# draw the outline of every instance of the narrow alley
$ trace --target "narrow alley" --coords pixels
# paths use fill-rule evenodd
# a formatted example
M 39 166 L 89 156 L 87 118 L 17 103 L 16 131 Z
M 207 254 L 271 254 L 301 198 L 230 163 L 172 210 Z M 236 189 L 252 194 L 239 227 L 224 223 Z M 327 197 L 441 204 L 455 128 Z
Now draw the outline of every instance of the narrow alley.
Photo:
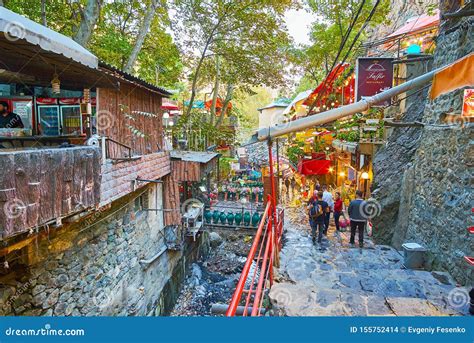
M 311 243 L 309 227 L 305 222 L 306 218 L 303 208 L 288 208 L 289 215 L 285 226 L 284 243 L 281 252 L 279 273 L 269 295 L 273 308 L 272 315 L 295 316 L 430 316 L 467 314 L 468 306 L 455 307 L 456 291 L 462 292 L 463 288 L 457 288 L 448 273 L 441 272 L 403 269 L 403 255 L 394 248 L 384 245 L 377 245 L 367 236 L 364 249 L 351 248 L 349 242 L 349 231 L 337 233 L 334 226 L 330 226 L 327 237 L 323 239 L 323 250 Z

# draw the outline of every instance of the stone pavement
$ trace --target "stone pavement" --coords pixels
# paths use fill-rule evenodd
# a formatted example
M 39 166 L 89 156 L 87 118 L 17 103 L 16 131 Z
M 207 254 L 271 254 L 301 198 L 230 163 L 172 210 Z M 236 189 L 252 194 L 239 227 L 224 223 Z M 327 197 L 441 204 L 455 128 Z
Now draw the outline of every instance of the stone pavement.
M 355 316 L 382 315 L 413 316 L 460 315 L 468 313 L 468 289 L 457 287 L 448 273 L 416 270 L 403 269 L 403 256 L 391 246 L 375 245 L 371 239 L 366 236 L 365 249 L 351 248 L 349 244 L 349 232 L 337 233 L 331 225 L 327 238 L 323 239 L 322 250 L 311 243 L 309 226 L 302 219 L 305 215 L 302 209 L 288 209 L 290 220 L 286 219 L 284 242 L 276 282 L 271 289 L 269 296 L 273 307 L 273 315 L 294 316 Z

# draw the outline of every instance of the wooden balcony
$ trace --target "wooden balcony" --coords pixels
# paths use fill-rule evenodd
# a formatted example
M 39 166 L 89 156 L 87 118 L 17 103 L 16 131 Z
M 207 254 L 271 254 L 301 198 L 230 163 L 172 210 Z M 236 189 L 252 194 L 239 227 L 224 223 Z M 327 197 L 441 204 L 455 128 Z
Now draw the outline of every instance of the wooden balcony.
M 0 178 L 0 239 L 4 239 L 30 230 L 36 227 L 57 222 L 62 218 L 95 206 L 99 204 L 101 175 L 100 165 L 100 149 L 96 147 L 80 146 L 81 147 L 40 149 L 0 150 L 0 167 L 2 171 Z

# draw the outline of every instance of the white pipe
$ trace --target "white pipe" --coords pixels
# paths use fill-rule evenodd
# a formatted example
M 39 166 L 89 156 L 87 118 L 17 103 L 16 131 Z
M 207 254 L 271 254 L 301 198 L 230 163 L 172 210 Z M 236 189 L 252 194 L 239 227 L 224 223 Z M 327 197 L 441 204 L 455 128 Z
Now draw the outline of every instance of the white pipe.
M 334 121 L 341 118 L 360 112 L 364 111 L 376 104 L 389 100 L 396 95 L 403 93 L 426 84 L 432 80 L 435 74 L 447 67 L 442 67 L 425 74 L 373 96 L 366 98 L 355 103 L 343 106 L 313 115 L 298 119 L 287 123 L 276 125 L 272 127 L 259 129 L 251 139 L 250 144 L 275 138 L 289 133 L 301 131 L 319 125 Z M 457 64 L 458 60 L 451 64 Z

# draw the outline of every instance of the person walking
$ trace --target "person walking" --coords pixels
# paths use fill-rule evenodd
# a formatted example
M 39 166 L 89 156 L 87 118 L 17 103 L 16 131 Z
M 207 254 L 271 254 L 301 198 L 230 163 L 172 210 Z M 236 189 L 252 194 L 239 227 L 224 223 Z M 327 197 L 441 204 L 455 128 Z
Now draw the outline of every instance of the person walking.
M 325 226 L 324 225 L 325 215 L 328 205 L 323 199 L 323 192 L 317 192 L 317 201 L 310 200 L 308 205 L 309 217 L 311 228 L 313 245 L 316 241 L 316 232 L 318 232 L 318 237 L 317 239 L 319 244 L 321 244 L 324 230 Z
M 340 231 L 339 219 L 340 219 L 341 214 L 343 214 L 343 201 L 341 197 L 341 193 L 340 192 L 336 192 L 335 194 L 334 209 L 334 219 L 337 232 L 338 231 Z
M 363 244 L 364 236 L 364 231 L 367 219 L 363 214 L 363 210 L 365 206 L 365 202 L 362 196 L 362 191 L 358 190 L 356 192 L 356 199 L 351 201 L 348 210 L 350 221 L 351 230 L 350 243 L 353 247 L 355 243 L 355 239 L 356 231 L 358 231 L 358 239 L 359 247 L 363 249 L 364 242 Z
M 329 223 L 330 219 L 331 211 L 333 211 L 334 203 L 333 198 L 331 192 L 328 191 L 328 189 L 327 185 L 323 185 L 322 188 L 323 194 L 323 196 L 322 200 L 326 202 L 328 206 L 327 212 L 325 212 L 325 219 L 324 223 L 325 225 L 325 229 L 324 234 L 327 234 L 327 232 L 329 228 Z

